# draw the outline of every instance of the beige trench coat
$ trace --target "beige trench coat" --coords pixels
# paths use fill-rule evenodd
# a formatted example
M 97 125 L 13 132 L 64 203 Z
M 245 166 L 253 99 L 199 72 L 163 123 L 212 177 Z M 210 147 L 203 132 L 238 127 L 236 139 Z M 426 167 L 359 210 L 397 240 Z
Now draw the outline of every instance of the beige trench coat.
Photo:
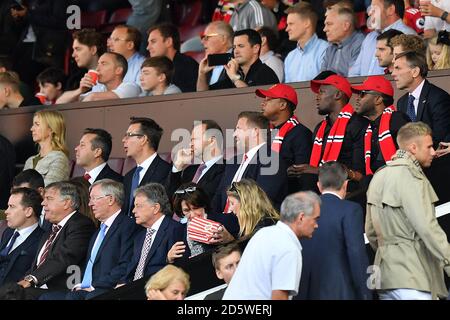
M 396 152 L 399 157 L 375 173 L 367 193 L 367 212 L 365 230 L 371 246 L 376 250 L 375 265 L 380 266 L 381 290 L 405 288 L 431 292 L 434 299 L 438 296 L 447 298 L 447 292 L 444 281 L 443 268 L 450 276 L 450 247 L 446 235 L 437 223 L 434 204 L 438 199 L 432 187 L 415 158 L 404 152 Z

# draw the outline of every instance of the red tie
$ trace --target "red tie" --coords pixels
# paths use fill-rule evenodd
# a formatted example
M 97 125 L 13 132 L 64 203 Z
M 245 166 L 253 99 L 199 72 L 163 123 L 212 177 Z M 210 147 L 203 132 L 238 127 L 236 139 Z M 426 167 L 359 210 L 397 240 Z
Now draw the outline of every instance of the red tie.
M 89 179 L 92 177 L 89 175 L 90 174 L 86 172 L 83 177 L 85 180 L 89 182 Z

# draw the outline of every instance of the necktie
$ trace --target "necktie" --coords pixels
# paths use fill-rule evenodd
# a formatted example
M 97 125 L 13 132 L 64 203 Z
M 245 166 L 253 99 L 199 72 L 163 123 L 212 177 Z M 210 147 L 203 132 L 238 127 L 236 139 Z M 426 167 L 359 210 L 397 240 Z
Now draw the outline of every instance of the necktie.
M 0 256 L 4 256 L 4 257 L 8 255 L 16 240 L 19 235 L 20 235 L 18 231 L 15 231 L 12 236 L 10 240 L 8 245 L 0 252 Z
M 138 265 L 136 269 L 133 281 L 140 279 L 144 276 L 144 270 L 147 257 L 150 250 L 151 243 L 153 234 L 156 230 L 151 228 L 147 228 L 147 230 L 145 238 L 143 244 L 139 261 Z
M 200 164 L 196 171 L 196 172 L 192 180 L 192 182 L 197 183 L 198 183 L 203 172 L 206 167 L 207 166 L 203 163 L 201 164 Z
M 410 118 L 412 122 L 416 122 L 417 121 L 415 109 L 414 104 L 415 97 L 413 95 L 409 95 L 408 99 L 407 114 Z
M 89 175 L 90 174 L 86 172 L 83 177 L 85 180 L 89 182 L 89 179 L 92 177 Z
M 90 288 L 92 284 L 92 271 L 94 262 L 96 258 L 96 256 L 105 236 L 105 232 L 107 228 L 106 224 L 102 223 L 100 227 L 100 230 L 97 239 L 91 252 L 91 254 L 88 261 L 84 275 L 81 286 L 81 288 Z
M 61 228 L 61 226 L 57 225 L 52 225 L 52 230 L 44 246 L 44 250 L 41 256 L 40 261 L 37 266 L 38 269 L 45 261 L 49 253 L 50 247 L 51 247 L 53 242 L 55 239 L 58 232 Z
M 129 199 L 129 210 L 128 215 L 131 216 L 132 216 L 132 210 L 134 198 L 134 192 L 137 188 L 139 185 L 139 175 L 142 169 L 144 169 L 140 166 L 137 166 L 132 178 L 132 181 Z

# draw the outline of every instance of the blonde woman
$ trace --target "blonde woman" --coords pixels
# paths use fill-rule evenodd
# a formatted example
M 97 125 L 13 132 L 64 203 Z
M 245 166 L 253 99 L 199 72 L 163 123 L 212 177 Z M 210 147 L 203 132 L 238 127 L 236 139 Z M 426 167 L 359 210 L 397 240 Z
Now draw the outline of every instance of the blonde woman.
M 237 216 L 240 228 L 239 234 L 239 238 L 250 237 L 258 230 L 263 227 L 275 224 L 279 219 L 279 213 L 273 208 L 272 204 L 264 191 L 251 179 L 243 179 L 239 182 L 233 182 L 227 193 L 229 203 L 231 211 Z
M 190 287 L 189 275 L 180 268 L 170 265 L 168 265 L 153 275 L 145 285 L 145 291 L 147 296 L 147 300 L 184 300 L 185 297 Z
M 427 63 L 430 70 L 434 70 L 449 69 L 450 67 L 450 44 L 449 33 L 445 31 L 441 31 L 438 35 L 428 40 L 427 52 L 426 53 Z
M 38 144 L 39 153 L 29 158 L 25 163 L 24 170 L 29 169 L 34 169 L 40 173 L 44 179 L 45 185 L 55 182 L 66 180 L 69 178 L 69 161 L 68 157 L 69 153 L 65 143 L 66 129 L 64 119 L 61 113 L 51 110 L 41 110 L 36 112 L 33 118 L 33 124 L 31 128 L 33 141 Z

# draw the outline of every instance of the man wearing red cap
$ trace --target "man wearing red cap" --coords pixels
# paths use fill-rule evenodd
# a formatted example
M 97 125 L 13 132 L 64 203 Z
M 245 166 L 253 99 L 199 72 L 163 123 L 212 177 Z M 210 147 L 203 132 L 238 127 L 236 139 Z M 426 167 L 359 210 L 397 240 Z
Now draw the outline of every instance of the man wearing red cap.
M 288 170 L 288 174 L 296 176 L 307 173 L 317 175 L 319 166 L 324 163 L 330 161 L 337 161 L 345 165 L 348 171 L 349 179 L 359 181 L 362 177 L 362 172 L 364 172 L 364 163 L 360 156 L 363 151 L 363 139 L 365 130 L 367 126 L 366 120 L 355 114 L 353 108 L 349 103 L 352 93 L 351 86 L 347 79 L 338 75 L 331 75 L 323 80 L 311 80 L 311 90 L 317 94 L 316 101 L 319 114 L 327 117 L 317 125 L 314 131 L 314 142 L 309 164 L 303 165 L 294 165 Z
M 355 107 L 355 112 L 370 120 L 365 132 L 364 143 L 364 153 L 360 156 L 364 156 L 365 164 L 365 175 L 371 177 L 374 172 L 391 160 L 391 158 L 395 153 L 398 148 L 396 140 L 397 134 L 399 130 L 402 126 L 410 121 L 409 117 L 402 112 L 397 111 L 393 103 L 394 90 L 390 82 L 382 76 L 371 76 L 366 79 L 362 85 L 356 86 L 352 86 L 352 91 L 358 94 L 357 101 Z
M 272 141 L 271 146 L 272 150 L 278 152 L 285 161 L 288 167 L 294 164 L 306 164 L 309 162 L 312 145 L 312 133 L 307 127 L 300 123 L 298 118 L 294 114 L 298 101 L 295 89 L 288 85 L 284 84 L 277 84 L 266 90 L 258 89 L 255 91 L 256 95 L 264 99 L 260 105 L 264 116 L 269 119 L 270 123 Z M 289 184 L 290 192 L 300 191 L 301 187 L 297 185 L 296 180 Z

